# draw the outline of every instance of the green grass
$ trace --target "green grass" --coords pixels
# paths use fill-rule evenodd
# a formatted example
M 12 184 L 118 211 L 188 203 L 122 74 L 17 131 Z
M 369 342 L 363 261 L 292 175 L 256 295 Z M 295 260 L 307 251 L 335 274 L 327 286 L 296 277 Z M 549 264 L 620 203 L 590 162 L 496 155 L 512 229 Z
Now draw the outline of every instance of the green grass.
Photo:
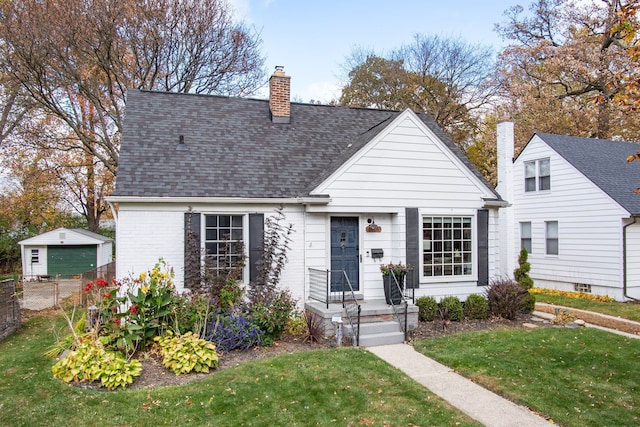
M 640 340 L 627 338 L 595 329 L 542 328 L 529 331 L 520 330 L 466 333 L 416 342 L 416 349 L 450 367 L 463 375 L 513 401 L 526 406 L 564 426 L 625 426 L 640 425 L 640 371 L 638 367 L 640 351 Z
M 565 296 L 544 294 L 535 294 L 536 302 L 541 302 L 569 307 L 601 313 L 624 318 L 636 321 L 640 321 L 640 304 L 636 303 L 602 302 L 571 298 Z
M 243 426 L 382 425 L 447 425 L 476 426 L 480 425 L 447 404 L 418 384 L 367 351 L 349 348 L 323 350 L 285 355 L 244 364 L 217 372 L 206 379 L 183 386 L 162 387 L 151 390 L 129 390 L 113 392 L 88 390 L 65 384 L 53 378 L 50 369 L 54 361 L 43 356 L 43 352 L 54 342 L 55 331 L 66 333 L 60 319 L 37 317 L 26 322 L 21 330 L 0 344 L 0 426 L 125 426 L 129 425 L 144 426 L 180 425 Z

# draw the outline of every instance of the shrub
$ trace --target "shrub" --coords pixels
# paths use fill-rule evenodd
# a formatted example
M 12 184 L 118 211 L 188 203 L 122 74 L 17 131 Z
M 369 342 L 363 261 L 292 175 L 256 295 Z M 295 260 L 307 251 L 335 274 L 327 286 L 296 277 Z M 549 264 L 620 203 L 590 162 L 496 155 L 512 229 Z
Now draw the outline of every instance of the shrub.
M 418 315 L 420 321 L 424 321 L 429 322 L 434 320 L 438 312 L 438 304 L 435 298 L 428 296 L 424 296 L 416 299 L 415 303 L 419 311 Z
M 494 279 L 487 290 L 486 295 L 490 313 L 495 316 L 504 318 L 514 320 L 522 306 L 522 301 L 528 290 L 519 285 L 514 281 L 510 279 Z
M 483 319 L 487 318 L 488 314 L 488 303 L 485 297 L 479 294 L 470 294 L 467 298 L 464 304 L 464 314 L 466 318 L 473 319 Z
M 110 390 L 128 387 L 142 371 L 141 363 L 136 358 L 128 362 L 120 352 L 108 351 L 97 341 L 87 340 L 78 344 L 76 349 L 53 365 L 51 369 L 54 376 L 65 382 L 100 381 L 103 386 Z
M 527 292 L 523 297 L 520 308 L 520 312 L 521 311 L 525 313 L 532 313 L 535 309 L 535 305 L 536 299 L 534 295 L 528 291 Z
M 307 335 L 303 341 L 317 342 L 321 342 L 324 338 L 324 328 L 323 323 L 321 317 L 311 312 L 305 312 L 305 318 L 307 326 Z
M 250 308 L 253 323 L 264 332 L 263 344 L 270 345 L 276 339 L 280 338 L 283 332 L 287 320 L 291 315 L 295 307 L 295 302 L 288 290 L 279 290 L 273 289 L 268 295 L 264 295 L 262 300 L 254 301 Z
M 534 282 L 529 275 L 531 269 L 531 265 L 528 261 L 528 253 L 526 249 L 522 248 L 519 254 L 518 261 L 519 267 L 514 270 L 514 277 L 518 284 L 522 286 L 527 289 L 533 288 Z
M 308 334 L 308 328 L 305 314 L 297 311 L 294 311 L 292 315 L 287 319 L 283 333 L 290 336 L 294 337 L 305 338 Z
M 199 336 L 203 335 L 212 311 L 210 298 L 201 291 L 195 291 L 190 293 L 186 293 L 175 297 L 175 301 L 173 317 L 173 331 L 179 334 L 183 334 L 188 332 L 192 332 Z
M 216 346 L 212 343 L 202 339 L 190 332 L 183 335 L 176 336 L 169 331 L 166 335 L 154 337 L 154 340 L 158 345 L 162 359 L 163 366 L 178 375 L 193 372 L 209 372 L 210 368 L 216 368 L 218 365 L 218 356 L 216 352 Z
M 440 302 L 439 306 L 442 313 L 447 313 L 447 319 L 442 320 L 460 321 L 463 317 L 463 307 L 461 302 L 458 297 L 454 296 L 448 296 L 443 298 Z
M 210 323 L 206 338 L 209 341 L 213 342 L 220 351 L 227 352 L 235 349 L 246 350 L 252 347 L 261 345 L 263 332 L 241 313 L 237 311 L 224 313 L 218 311 L 215 316 L 215 320 Z

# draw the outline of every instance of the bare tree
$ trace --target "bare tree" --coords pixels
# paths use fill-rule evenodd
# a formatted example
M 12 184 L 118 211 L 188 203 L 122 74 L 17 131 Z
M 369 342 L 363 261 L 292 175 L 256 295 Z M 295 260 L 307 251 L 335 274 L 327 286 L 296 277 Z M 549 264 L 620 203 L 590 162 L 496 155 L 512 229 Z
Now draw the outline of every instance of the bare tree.
M 117 172 L 120 136 L 122 132 L 126 90 L 130 88 L 242 96 L 254 93 L 264 82 L 264 60 L 259 52 L 260 42 L 259 35 L 242 24 L 234 21 L 227 4 L 222 0 L 45 0 L 39 1 L 17 0 L 0 3 L 0 39 L 6 48 L 0 64 L 11 85 L 19 85 L 39 112 L 39 126 L 48 125 L 47 137 L 30 140 L 42 148 L 79 153 L 76 158 L 89 156 L 84 164 L 86 201 L 99 199 L 94 195 L 95 180 L 102 180 L 89 165 L 102 164 L 109 181 Z M 102 207 L 83 205 L 84 212 L 96 212 L 99 218 Z
M 451 135 L 454 141 L 464 147 L 474 136 L 478 128 L 478 117 L 475 113 L 487 106 L 491 99 L 494 87 L 487 82 L 493 68 L 493 54 L 489 48 L 478 45 L 473 45 L 457 39 L 444 38 L 434 35 L 428 36 L 417 34 L 412 42 L 384 56 L 378 56 L 374 53 L 363 50 L 355 50 L 346 62 L 350 68 L 347 82 L 343 88 L 341 103 L 347 105 L 397 109 L 409 108 L 419 112 L 427 112 L 433 116 L 437 123 Z

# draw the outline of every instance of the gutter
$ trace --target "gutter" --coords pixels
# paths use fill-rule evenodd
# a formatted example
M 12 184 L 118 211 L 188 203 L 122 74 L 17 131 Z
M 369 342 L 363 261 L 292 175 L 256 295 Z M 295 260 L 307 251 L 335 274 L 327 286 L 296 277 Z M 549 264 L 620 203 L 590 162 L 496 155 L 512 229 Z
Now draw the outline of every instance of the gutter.
M 484 204 L 483 208 L 505 208 L 513 206 L 508 202 L 504 200 L 500 199 L 491 199 L 483 198 Z
M 160 197 L 116 196 L 110 196 L 106 198 L 108 203 L 167 203 L 190 204 L 203 203 L 210 204 L 212 203 L 219 204 L 310 204 L 325 205 L 331 202 L 330 196 L 314 196 L 282 198 L 266 198 L 232 197 Z
M 632 216 L 633 222 L 630 223 L 623 226 L 623 297 L 636 301 L 638 301 L 638 299 L 631 297 L 627 295 L 627 281 L 628 283 L 627 274 L 627 229 L 628 227 L 637 223 L 637 216 Z

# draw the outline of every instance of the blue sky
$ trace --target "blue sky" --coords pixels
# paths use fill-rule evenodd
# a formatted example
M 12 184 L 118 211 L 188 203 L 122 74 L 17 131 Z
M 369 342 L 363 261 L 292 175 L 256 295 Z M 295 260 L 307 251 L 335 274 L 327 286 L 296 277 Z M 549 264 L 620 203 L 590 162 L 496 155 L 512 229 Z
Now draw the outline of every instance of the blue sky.
M 356 46 L 382 53 L 411 42 L 416 33 L 431 34 L 462 39 L 473 44 L 479 43 L 491 46 L 497 51 L 504 43 L 494 30 L 494 24 L 504 22 L 504 11 L 518 2 L 526 7 L 531 2 L 514 0 L 398 0 L 394 1 L 358 0 L 228 0 L 236 10 L 237 16 L 260 32 L 263 43 L 262 47 L 268 69 L 272 71 L 276 65 L 283 65 L 287 75 L 291 76 L 292 99 L 307 102 L 312 99 L 326 102 L 339 97 L 340 79 L 343 74 L 341 66 Z M 267 97 L 265 92 L 259 97 Z

